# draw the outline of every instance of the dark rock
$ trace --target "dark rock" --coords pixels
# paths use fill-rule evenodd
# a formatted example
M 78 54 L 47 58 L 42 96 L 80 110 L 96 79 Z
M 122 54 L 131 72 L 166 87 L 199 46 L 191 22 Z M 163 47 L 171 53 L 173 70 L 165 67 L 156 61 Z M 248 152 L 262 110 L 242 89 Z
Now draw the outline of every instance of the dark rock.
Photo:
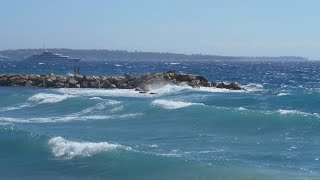
M 60 76 L 59 75 L 56 79 L 57 82 L 66 83 L 67 81 L 67 77 Z
M 9 79 L 7 77 L 3 77 L 1 78 L 0 79 L 0 86 L 8 86 L 10 83 Z
M 82 76 L 78 74 L 76 74 L 75 76 L 74 74 L 74 79 L 79 82 L 80 82 L 84 79 L 83 76 Z
M 195 78 L 193 76 L 185 74 L 178 74 L 176 78 L 174 78 L 178 81 L 183 82 L 192 82 Z
M 68 81 L 69 87 L 71 88 L 75 88 L 77 83 L 79 82 L 77 81 L 73 78 L 70 78 Z
M 222 83 L 217 84 L 216 87 L 219 88 L 226 88 L 228 86 L 224 85 L 226 84 L 222 82 Z
M 241 90 L 242 89 L 237 83 L 233 82 L 229 84 L 229 89 L 236 90 Z
M 82 81 L 81 86 L 81 88 L 88 88 L 88 82 L 86 81 Z
M 112 89 L 116 88 L 117 87 L 113 84 L 112 84 L 107 80 L 106 80 L 102 83 L 101 88 Z
M 202 82 L 209 82 L 208 79 L 204 78 L 206 77 L 200 76 L 196 76 L 196 79 L 200 80 Z
M 28 80 L 25 85 L 25 86 L 30 87 L 34 86 L 34 85 L 33 81 L 29 80 Z
M 54 87 L 55 83 L 55 79 L 53 78 L 48 78 L 50 79 L 45 79 L 45 87 Z
M 65 88 L 66 86 L 66 84 L 61 82 L 56 82 L 58 83 L 55 83 L 54 87 L 57 88 Z
M 100 82 L 99 81 L 95 81 L 93 82 L 89 82 L 88 84 L 88 88 L 100 88 Z
M 237 83 L 233 82 L 229 84 L 226 84 L 222 82 L 223 83 L 220 83 L 215 87 L 219 88 L 223 88 L 233 90 L 241 90 L 242 89 Z
M 27 80 L 23 79 L 17 79 L 11 83 L 13 84 L 11 85 L 16 86 L 25 86 L 27 82 Z

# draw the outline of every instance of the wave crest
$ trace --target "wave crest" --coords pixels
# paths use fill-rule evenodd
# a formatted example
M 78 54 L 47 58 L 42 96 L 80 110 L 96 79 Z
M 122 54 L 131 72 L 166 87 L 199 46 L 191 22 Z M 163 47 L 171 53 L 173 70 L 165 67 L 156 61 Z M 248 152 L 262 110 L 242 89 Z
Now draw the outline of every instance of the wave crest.
M 66 94 L 62 95 L 46 93 L 40 93 L 38 94 L 37 94 L 33 96 L 28 99 L 30 101 L 34 101 L 40 103 L 40 104 L 45 103 L 56 103 L 67 99 L 71 97 L 75 97 L 74 96 Z
M 279 96 L 288 96 L 293 94 L 287 93 L 280 93 L 276 95 Z
M 166 109 L 175 109 L 182 108 L 194 105 L 205 105 L 201 103 L 197 103 L 183 102 L 179 101 L 163 100 L 159 100 L 161 99 L 152 101 L 152 104 L 158 106 L 162 107 Z
M 92 142 L 83 142 L 69 141 L 59 136 L 57 137 L 51 138 L 48 142 L 48 143 L 51 147 L 52 152 L 55 157 L 63 157 L 67 159 L 70 159 L 76 157 L 89 157 L 97 154 L 103 152 L 114 150 L 119 148 L 128 150 L 132 150 L 131 149 L 130 147 L 126 147 L 118 144 L 111 144 L 107 142 L 100 142 L 96 143 Z

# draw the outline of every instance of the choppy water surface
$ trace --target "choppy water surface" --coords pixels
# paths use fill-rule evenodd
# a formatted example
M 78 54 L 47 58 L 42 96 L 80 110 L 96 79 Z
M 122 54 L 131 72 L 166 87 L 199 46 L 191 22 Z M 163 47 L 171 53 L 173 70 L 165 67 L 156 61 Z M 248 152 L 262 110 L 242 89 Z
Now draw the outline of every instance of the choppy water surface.
M 213 81 L 236 81 L 245 87 L 248 91 L 233 91 L 209 88 L 193 89 L 168 85 L 153 90 L 157 95 L 141 94 L 132 90 L 70 89 L 42 89 L 18 87 L 0 87 L 0 178 L 7 179 L 78 179 L 320 179 L 320 62 L 312 62 L 167 62 L 102 62 L 71 64 L 11 62 L 0 61 L 0 73 L 52 73 L 66 75 L 72 73 L 73 66 L 80 66 L 82 74 L 95 75 L 120 75 L 126 73 L 137 75 L 148 72 L 160 72 L 174 69 L 181 72 L 202 75 Z

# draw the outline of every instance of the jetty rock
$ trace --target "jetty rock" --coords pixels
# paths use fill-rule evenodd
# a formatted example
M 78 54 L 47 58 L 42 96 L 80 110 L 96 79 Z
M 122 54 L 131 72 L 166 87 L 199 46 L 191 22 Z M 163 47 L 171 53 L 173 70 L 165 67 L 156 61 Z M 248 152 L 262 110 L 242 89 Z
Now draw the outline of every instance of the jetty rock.
M 105 76 L 91 76 L 83 75 L 66 76 L 50 74 L 44 75 L 46 74 L 0 74 L 0 86 L 26 86 L 31 87 L 54 88 L 92 88 L 115 89 L 115 88 L 122 89 L 134 89 L 141 92 L 148 92 L 153 85 L 162 85 L 169 84 L 181 86 L 189 86 L 194 88 L 207 87 L 211 87 L 228 89 L 233 90 L 244 90 L 244 88 L 240 87 L 237 83 L 233 82 L 229 84 L 227 83 L 217 83 L 209 81 L 208 79 L 202 76 L 198 76 L 189 74 L 178 73 L 175 71 L 167 71 L 169 72 L 157 73 L 152 73 L 144 74 L 140 76 L 136 77 L 126 74 L 123 76 L 113 76 L 109 77 Z

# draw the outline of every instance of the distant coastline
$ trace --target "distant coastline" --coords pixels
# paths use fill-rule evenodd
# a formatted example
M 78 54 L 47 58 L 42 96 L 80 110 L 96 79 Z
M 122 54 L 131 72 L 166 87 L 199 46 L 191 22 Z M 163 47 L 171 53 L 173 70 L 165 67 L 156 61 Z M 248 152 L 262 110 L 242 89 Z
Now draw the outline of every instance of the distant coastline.
M 118 61 L 173 61 L 185 61 L 206 60 L 217 61 L 221 60 L 238 61 L 307 61 L 308 58 L 297 56 L 283 56 L 275 57 L 261 56 L 257 57 L 237 56 L 206 55 L 200 54 L 192 54 L 192 55 L 172 53 L 154 52 L 144 52 L 136 51 L 132 52 L 123 50 L 99 50 L 95 49 L 89 50 L 63 49 L 53 48 L 55 49 L 47 49 L 48 51 L 65 55 L 73 57 L 79 57 L 86 61 L 111 61 L 109 60 Z M 43 52 L 43 49 L 19 49 L 15 50 L 6 50 L 0 51 L 0 54 L 10 58 L 10 60 L 23 60 L 30 55 Z

